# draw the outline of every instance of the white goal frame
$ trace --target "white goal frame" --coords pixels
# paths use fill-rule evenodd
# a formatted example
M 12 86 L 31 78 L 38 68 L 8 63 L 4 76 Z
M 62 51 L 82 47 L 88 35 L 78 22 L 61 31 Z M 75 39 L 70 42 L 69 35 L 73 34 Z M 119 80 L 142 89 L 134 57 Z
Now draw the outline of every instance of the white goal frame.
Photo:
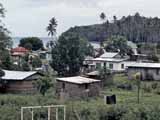
M 30 120 L 34 120 L 34 109 L 37 109 L 48 108 L 48 120 L 51 120 L 51 108 L 55 108 L 56 110 L 56 120 L 58 120 L 58 110 L 59 108 L 63 108 L 64 111 L 63 120 L 66 120 L 66 106 L 64 105 L 51 105 L 47 106 L 35 106 L 21 107 L 21 120 L 24 120 L 24 110 L 27 109 L 31 109 L 31 111 L 32 119 Z

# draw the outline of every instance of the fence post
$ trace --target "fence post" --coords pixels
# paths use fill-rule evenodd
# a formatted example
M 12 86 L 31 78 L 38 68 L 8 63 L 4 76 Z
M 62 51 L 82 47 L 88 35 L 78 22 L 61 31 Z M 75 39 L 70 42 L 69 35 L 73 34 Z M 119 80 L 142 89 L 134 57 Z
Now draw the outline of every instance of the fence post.
M 21 108 L 21 120 L 23 120 L 23 108 Z

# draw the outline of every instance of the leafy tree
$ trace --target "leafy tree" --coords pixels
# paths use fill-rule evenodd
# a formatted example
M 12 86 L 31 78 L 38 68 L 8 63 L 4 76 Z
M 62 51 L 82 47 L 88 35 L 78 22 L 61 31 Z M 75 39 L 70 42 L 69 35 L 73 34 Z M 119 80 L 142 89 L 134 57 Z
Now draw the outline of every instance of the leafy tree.
M 1 79 L 5 74 L 5 73 L 1 68 L 0 70 L 0 92 L 5 92 L 5 88 L 7 83 L 7 81 Z
M 9 68 L 11 67 L 10 62 L 10 55 L 8 54 L 9 52 L 7 48 L 10 48 L 12 44 L 11 39 L 9 36 L 9 32 L 10 33 L 7 29 L 7 27 L 6 29 L 3 23 L 2 24 L 2 20 L 1 17 L 2 19 L 5 15 L 5 9 L 4 9 L 2 4 L 0 2 L 0 65 L 2 68 L 6 67 L 4 68 Z M 8 66 L 5 66 L 6 65 Z
M 0 78 L 4 76 L 5 74 L 3 70 L 1 68 L 0 70 Z
M 44 96 L 45 96 L 46 92 L 53 86 L 51 77 L 49 76 L 46 76 L 42 77 L 42 78 L 38 80 L 34 83 L 38 91 Z M 53 78 L 53 77 L 52 76 L 52 78 Z
M 72 32 L 68 35 L 62 34 L 59 38 L 59 39 L 54 46 L 52 51 L 52 55 L 53 61 L 52 59 L 51 65 L 54 70 L 58 72 L 59 75 L 66 76 L 70 76 L 75 75 L 79 73 L 84 60 L 87 55 L 91 54 L 93 54 L 88 52 L 93 50 L 90 45 L 87 41 L 80 37 L 76 34 L 73 34 Z
M 21 70 L 24 71 L 30 71 L 30 69 L 29 65 L 26 61 L 22 61 L 21 66 Z
M 149 54 L 148 59 L 154 62 L 159 62 L 159 60 L 158 56 L 154 55 L 150 55 Z
M 113 72 L 112 74 L 111 70 L 107 69 L 107 68 L 104 64 L 103 68 L 99 68 L 98 73 L 99 71 L 100 80 L 101 78 L 104 88 L 106 86 L 113 85 Z
M 125 37 L 119 36 L 112 36 L 111 38 L 106 40 L 105 44 L 105 48 L 107 52 L 119 52 L 122 57 L 126 55 L 130 55 L 134 53 L 133 52 L 131 48 L 131 46 L 130 48 L 127 44 L 127 39 Z
M 13 68 L 13 63 L 10 55 L 8 50 L 4 50 L 2 54 L 1 55 L 1 61 L 0 65 L 3 69 L 12 70 Z
M 42 62 L 40 58 L 38 57 L 34 57 L 33 56 L 32 61 L 31 63 L 33 68 L 37 68 L 42 66 Z
M 20 42 L 19 46 L 24 47 L 27 49 L 30 49 L 34 51 L 45 48 L 43 47 L 43 43 L 42 40 L 38 39 L 40 38 L 34 37 L 28 37 L 26 38 L 22 38 L 20 41 Z

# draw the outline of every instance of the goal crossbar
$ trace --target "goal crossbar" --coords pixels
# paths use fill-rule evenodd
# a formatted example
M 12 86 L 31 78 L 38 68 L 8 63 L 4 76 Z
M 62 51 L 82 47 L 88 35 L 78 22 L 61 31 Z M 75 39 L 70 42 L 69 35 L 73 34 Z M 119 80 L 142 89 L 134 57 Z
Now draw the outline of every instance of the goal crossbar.
M 21 120 L 24 120 L 24 118 L 23 114 L 25 109 L 31 109 L 32 119 L 33 120 L 34 120 L 34 113 L 33 109 L 39 109 L 44 108 L 48 108 L 48 120 L 50 120 L 51 114 L 51 108 L 56 108 L 56 120 L 58 120 L 58 108 L 63 108 L 64 110 L 64 120 L 67 120 L 65 119 L 66 117 L 66 106 L 64 105 L 49 105 L 47 106 L 33 106 L 21 107 Z

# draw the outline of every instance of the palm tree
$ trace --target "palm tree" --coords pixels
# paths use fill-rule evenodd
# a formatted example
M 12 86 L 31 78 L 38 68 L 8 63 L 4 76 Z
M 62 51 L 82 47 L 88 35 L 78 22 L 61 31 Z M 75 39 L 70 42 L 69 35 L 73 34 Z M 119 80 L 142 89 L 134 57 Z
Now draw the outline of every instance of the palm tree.
M 103 11 L 100 15 L 100 19 L 103 21 L 105 21 L 106 17 L 105 13 Z
M 51 37 L 53 40 L 53 41 L 50 41 L 51 44 L 52 42 L 53 44 L 54 38 L 56 36 L 56 32 L 57 22 L 54 16 L 49 22 L 49 24 L 46 29 L 48 33 L 48 36 L 52 36 Z

